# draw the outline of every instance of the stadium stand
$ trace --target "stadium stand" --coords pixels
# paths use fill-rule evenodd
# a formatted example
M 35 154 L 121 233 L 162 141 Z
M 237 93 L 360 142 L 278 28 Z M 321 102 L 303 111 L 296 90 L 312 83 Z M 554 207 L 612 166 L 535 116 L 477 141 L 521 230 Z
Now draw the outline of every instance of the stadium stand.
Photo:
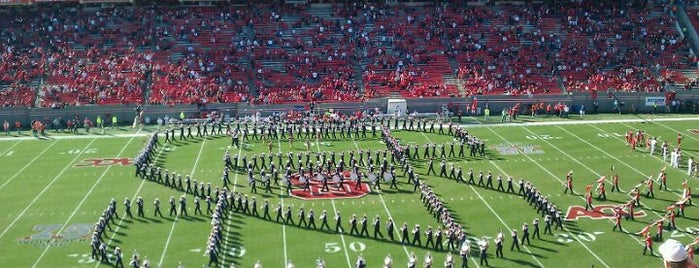
M 105 8 L 83 8 L 50 6 L 16 10 L 0 19 L 0 85 L 5 106 L 62 107 L 66 105 L 98 105 L 142 103 L 167 105 L 242 102 L 261 104 L 308 102 L 356 102 L 383 96 L 411 98 L 447 97 L 465 97 L 477 95 L 523 95 L 597 91 L 655 92 L 690 89 L 696 85 L 696 57 L 689 52 L 689 45 L 668 4 L 662 1 L 651 1 L 639 6 L 630 2 L 604 2 L 601 9 L 597 2 L 583 1 L 571 4 L 558 2 L 486 5 L 434 4 L 362 4 L 303 6 L 261 4 L 253 6 L 121 6 Z M 698 9 L 691 6 L 686 13 L 697 26 Z

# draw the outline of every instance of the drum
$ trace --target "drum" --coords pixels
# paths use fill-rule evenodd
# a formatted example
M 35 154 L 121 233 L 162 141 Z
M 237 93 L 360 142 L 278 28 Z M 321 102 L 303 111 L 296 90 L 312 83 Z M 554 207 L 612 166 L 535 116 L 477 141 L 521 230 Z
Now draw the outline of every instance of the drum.
M 358 175 L 356 173 L 352 172 L 351 174 L 350 172 L 350 179 L 353 181 L 357 181 L 358 179 Z
M 340 181 L 340 176 L 336 174 L 333 176 L 333 182 L 335 183 L 339 183 Z
M 385 182 L 389 182 L 393 179 L 393 175 L 390 172 L 386 171 L 385 173 L 384 171 L 383 177 Z
M 377 180 L 377 176 L 373 173 L 370 173 L 368 176 L 369 181 L 374 182 Z

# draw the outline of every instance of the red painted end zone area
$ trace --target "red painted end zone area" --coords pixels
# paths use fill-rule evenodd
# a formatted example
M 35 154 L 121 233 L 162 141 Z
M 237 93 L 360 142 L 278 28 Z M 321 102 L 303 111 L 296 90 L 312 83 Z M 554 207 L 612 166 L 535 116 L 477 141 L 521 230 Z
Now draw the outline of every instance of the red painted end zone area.
M 368 194 L 371 191 L 370 186 L 363 182 L 357 187 L 357 182 L 349 179 L 348 174 L 345 174 L 345 179 L 342 187 L 339 187 L 339 183 L 334 182 L 333 179 L 328 179 L 328 185 L 329 191 L 322 191 L 322 181 L 315 178 L 311 179 L 309 185 L 310 190 L 303 190 L 304 183 L 300 181 L 300 177 L 299 174 L 293 174 L 291 177 L 293 188 L 301 188 L 292 190 L 292 196 L 303 200 L 318 199 L 332 199 L 355 198 L 359 198 Z

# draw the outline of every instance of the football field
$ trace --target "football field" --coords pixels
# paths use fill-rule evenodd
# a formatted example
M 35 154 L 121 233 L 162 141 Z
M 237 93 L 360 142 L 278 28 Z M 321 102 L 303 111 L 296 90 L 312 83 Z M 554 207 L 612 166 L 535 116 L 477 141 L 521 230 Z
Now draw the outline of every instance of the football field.
M 445 157 L 446 163 L 474 171 L 492 172 L 493 177 L 514 178 L 516 193 L 520 178 L 529 181 L 563 212 L 564 228 L 543 235 L 543 217 L 519 195 L 427 174 L 427 160 L 422 157 L 424 143 L 445 144 L 448 149 L 453 136 L 393 129 L 392 134 L 404 145 L 420 145 L 420 159 L 409 160 L 423 181 L 431 187 L 457 222 L 463 226 L 472 244 L 468 267 L 480 267 L 477 243 L 484 239 L 489 240 L 488 261 L 492 267 L 661 267 L 656 247 L 662 242 L 654 241 L 654 256 L 643 253 L 644 238 L 636 233 L 666 215 L 666 208 L 682 198 L 684 180 L 693 193 L 699 191 L 699 181 L 687 173 L 687 158 L 699 159 L 699 117 L 603 115 L 563 120 L 523 117 L 515 123 L 502 124 L 477 118 L 464 118 L 470 133 L 485 141 L 486 156 Z M 188 216 L 169 215 L 167 199 L 183 195 L 182 191 L 134 176 L 133 158 L 138 155 L 155 129 L 151 127 L 142 130 L 122 129 L 107 130 L 105 134 L 49 134 L 48 138 L 36 139 L 23 132 L 21 136 L 0 137 L 0 250 L 0 267 L 108 267 L 90 257 L 90 240 L 93 228 L 112 198 L 116 199 L 118 216 L 103 237 L 111 252 L 116 245 L 123 249 L 125 266 L 133 253 L 149 261 L 152 267 L 205 267 L 209 262 L 206 247 L 211 228 L 210 217 L 202 200 L 203 215 L 194 215 L 191 195 L 187 196 L 189 209 Z M 381 267 L 387 253 L 393 257 L 395 267 L 404 267 L 412 251 L 422 260 L 427 253 L 433 255 L 437 267 L 441 267 L 448 251 L 424 246 L 408 244 L 400 243 L 401 233 L 396 233 L 396 242 L 387 238 L 385 221 L 391 217 L 398 227 L 402 225 L 438 228 L 441 222 L 431 215 L 397 164 L 397 190 L 388 186 L 344 190 L 334 198 L 301 198 L 288 195 L 282 186 L 272 186 L 273 193 L 266 193 L 263 186 L 257 183 L 257 193 L 252 193 L 245 172 L 235 171 L 230 173 L 230 189 L 256 198 L 259 208 L 264 200 L 269 200 L 271 220 L 234 211 L 224 220 L 222 250 L 218 267 L 252 267 L 258 259 L 264 267 L 284 267 L 289 260 L 297 267 L 314 267 L 318 257 L 326 261 L 328 267 L 354 267 L 359 254 L 366 258 L 369 267 Z M 213 136 L 163 143 L 155 149 L 156 165 L 214 187 L 222 185 L 223 157 L 226 150 L 239 157 L 281 152 L 285 159 L 288 152 L 333 152 L 347 155 L 351 152 L 387 149 L 380 137 L 372 138 L 366 138 L 309 140 L 310 148 L 305 148 L 303 140 L 244 141 L 240 148 L 231 147 L 229 136 Z M 677 218 L 675 231 L 665 227 L 663 239 L 673 238 L 687 244 L 699 235 L 699 217 L 696 202 L 686 207 L 686 216 Z M 623 232 L 613 231 L 612 209 L 627 202 L 632 197 L 628 194 L 637 185 L 640 189 L 642 206 L 636 209 L 635 220 L 622 220 Z M 611 177 L 618 173 L 621 192 L 610 192 L 611 186 L 607 180 L 607 199 L 602 201 L 593 193 L 594 210 L 585 211 L 585 185 L 591 185 L 594 192 L 598 178 Z M 518 250 L 510 251 L 510 230 L 521 230 L 523 223 L 531 224 L 536 217 L 542 222 L 541 239 L 533 239 Z M 658 137 L 658 150 L 651 156 L 645 146 L 632 151 L 623 136 L 630 131 L 643 130 L 647 137 Z M 316 225 L 321 211 L 327 211 L 331 230 L 321 230 L 299 226 L 298 210 L 316 211 Z M 678 133 L 682 135 L 682 159 L 679 168 L 670 167 L 669 158 L 663 160 L 659 147 L 666 140 L 672 150 L 676 147 Z M 656 178 L 663 167 L 667 171 L 668 190 L 655 189 L 655 198 L 647 198 L 645 180 L 650 176 Z M 140 195 L 145 201 L 145 217 L 125 218 L 123 202 L 125 198 L 136 200 Z M 360 218 L 365 215 L 369 222 L 369 235 L 349 234 L 349 219 L 353 214 Z M 277 222 L 274 209 L 279 204 L 293 211 L 293 223 Z M 494 238 L 501 229 L 505 235 L 504 258 L 495 258 Z M 568 171 L 573 171 L 575 194 L 564 194 L 564 184 Z M 371 222 L 379 216 L 384 238 L 375 238 Z M 155 198 L 161 199 L 164 218 L 154 216 L 153 205 Z M 342 214 L 343 233 L 335 232 L 334 215 Z M 461 265 L 459 253 L 453 250 L 457 265 Z M 439 174 L 439 163 L 435 160 L 435 168 Z M 654 225 L 649 233 L 657 234 Z

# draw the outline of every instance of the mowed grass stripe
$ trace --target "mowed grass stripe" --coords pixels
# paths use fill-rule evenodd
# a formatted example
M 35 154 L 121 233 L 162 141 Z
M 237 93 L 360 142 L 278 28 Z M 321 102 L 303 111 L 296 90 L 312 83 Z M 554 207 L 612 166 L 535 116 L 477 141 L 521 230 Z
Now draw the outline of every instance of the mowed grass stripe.
M 21 169 L 25 166 L 49 145 L 48 142 L 42 141 L 24 143 L 20 150 L 16 150 L 12 156 L 8 156 L 0 157 L 3 164 L 3 171 L 0 175 L 0 185 L 4 185 L 0 190 L 0 199 L 17 200 L 12 198 L 30 196 L 41 191 L 38 186 L 42 186 L 47 181 L 49 181 L 67 165 L 74 161 L 78 161 L 75 154 L 66 154 L 70 150 L 83 148 L 84 144 L 79 145 L 76 149 L 76 144 L 70 142 L 50 141 L 56 143 L 52 149 L 43 156 L 39 158 L 27 168 L 23 170 Z M 26 184 L 35 182 L 37 184 Z M 22 201 L 27 198 L 22 198 Z
M 88 185 L 92 185 L 87 191 L 70 213 L 67 218 L 62 224 L 62 227 L 57 230 L 57 235 L 62 235 L 77 214 L 79 210 L 84 208 L 85 201 L 94 196 L 96 196 L 100 199 L 102 199 L 99 193 L 93 196 L 94 190 L 98 188 L 107 174 L 108 174 L 113 166 L 108 166 L 101 170 L 103 170 L 99 175 L 94 178 L 94 182 L 85 183 Z M 141 147 L 139 143 L 134 144 L 132 143 L 135 137 L 128 139 L 125 144 L 112 147 L 117 148 L 121 147 L 121 149 L 115 154 L 116 158 L 120 158 L 126 155 L 133 155 Z M 47 246 L 35 261 L 32 267 L 37 267 L 44 258 L 49 250 L 53 248 L 52 244 L 48 244 Z M 98 202 L 90 202 L 88 208 L 94 208 L 94 204 Z M 95 197 L 90 201 L 97 201 Z M 131 151 L 126 151 L 131 147 Z M 84 216 L 82 220 L 87 220 Z M 108 203 L 108 200 L 104 201 Z
M 8 167 L 5 171 L 8 176 L 14 172 L 14 175 L 6 179 L 0 179 L 2 181 L 4 181 L 0 185 L 0 191 L 8 184 L 18 177 L 21 173 L 31 166 L 56 144 L 55 140 L 39 152 L 32 152 L 35 156 L 24 165 L 17 163 L 19 165 L 13 165 Z M 0 157 L 14 157 L 14 151 L 7 150 L 10 152 L 3 153 Z M 24 156 L 16 156 L 21 159 Z M 19 168 L 19 170 L 15 171 L 15 168 Z M 27 156 L 26 158 L 28 159 L 31 157 Z
M 603 175 L 599 173 L 599 171 L 593 169 L 588 165 L 583 163 L 577 158 L 575 158 L 568 153 L 557 146 L 554 145 L 550 142 L 546 140 L 542 140 L 546 143 L 552 148 L 559 150 L 562 154 L 567 155 L 570 159 L 579 164 L 579 166 L 585 169 L 590 173 L 592 174 L 592 178 L 598 178 Z M 643 245 L 643 242 L 639 238 L 634 236 L 633 238 L 641 245 Z M 536 135 L 535 132 L 534 132 L 530 130 L 525 127 L 522 127 L 523 129 L 532 134 Z M 648 211 L 654 214 L 658 217 L 660 217 L 660 213 L 659 215 L 656 211 L 650 210 Z M 578 145 L 578 149 L 581 146 L 585 146 L 583 145 Z M 591 183 L 585 183 L 588 184 L 593 184 Z M 642 200 L 642 204 L 643 206 L 643 202 Z
M 176 267 L 183 256 L 175 256 L 167 258 L 171 245 L 178 248 L 173 251 L 180 252 L 192 241 L 206 241 L 210 232 L 211 225 L 206 226 L 194 224 L 198 222 L 208 222 L 205 216 L 194 217 L 194 207 L 193 196 L 187 195 L 187 212 L 189 216 L 184 216 L 180 215 L 176 216 L 167 237 L 164 239 L 165 243 L 162 253 L 158 261 L 158 266 L 165 267 Z M 211 182 L 212 178 L 204 176 L 200 169 L 202 169 L 201 163 L 209 162 L 213 163 L 211 158 L 215 157 L 220 159 L 220 155 L 212 153 L 211 148 L 205 145 L 212 138 L 206 137 L 198 144 L 199 150 L 193 150 L 193 157 L 187 157 L 191 164 L 176 165 L 180 167 L 190 166 L 190 172 L 183 174 L 183 181 L 186 174 L 194 178 L 199 178 L 200 183 L 201 181 Z M 177 201 L 179 211 L 179 197 L 175 196 Z M 197 232 L 188 231 L 194 229 L 201 229 Z M 206 202 L 200 200 L 202 204 Z M 207 243 L 203 242 L 204 246 Z
M 617 137 L 613 134 L 621 134 L 626 129 L 631 130 L 636 128 L 627 124 L 616 125 L 592 126 L 597 130 L 606 134 L 613 133 L 608 137 L 598 137 L 590 139 L 593 140 L 612 140 L 610 148 L 609 152 L 614 155 L 624 154 L 638 156 L 638 158 L 634 158 L 633 165 L 635 168 L 649 171 L 648 175 L 653 175 L 654 180 L 662 168 L 667 167 L 665 170 L 668 176 L 668 188 L 676 193 L 681 193 L 682 187 L 681 182 L 688 177 L 686 173 L 686 160 L 679 169 L 670 167 L 669 162 L 669 155 L 666 163 L 662 160 L 662 143 L 663 139 L 659 139 L 653 157 L 649 153 L 650 148 L 644 147 L 637 147 L 635 152 L 632 152 L 629 147 L 625 145 L 625 141 L 623 137 Z M 647 138 L 657 136 L 656 132 L 645 133 Z M 696 185 L 692 179 L 687 182 L 694 186 Z M 657 170 L 649 169 L 647 167 L 657 167 Z M 692 148 L 690 144 L 687 148 Z M 670 146 L 674 147 L 675 143 Z M 655 128 L 650 131 L 656 130 Z
M 23 141 L 11 141 L 9 142 L 0 142 L 0 156 L 11 156 L 16 152 L 15 148 Z
M 18 207 L 18 214 L 3 219 L 3 225 L 5 227 L 0 235 L 3 244 L 15 242 L 9 242 L 33 233 L 32 227 L 38 224 L 60 224 L 59 216 L 61 212 L 68 213 L 63 201 L 66 194 L 71 194 L 64 189 L 59 194 L 55 195 L 56 188 L 61 188 L 61 185 L 72 185 L 71 190 L 75 190 L 76 182 L 71 182 L 71 175 L 64 176 L 68 171 L 68 174 L 74 173 L 73 165 L 77 163 L 84 157 L 83 153 L 85 149 L 90 148 L 96 140 L 94 139 L 82 147 L 79 147 L 81 152 L 73 156 L 68 164 L 63 162 L 55 168 L 57 173 L 49 173 L 51 178 L 44 178 L 40 177 L 43 181 L 37 182 L 36 188 L 41 189 L 38 193 L 28 196 L 34 196 L 27 205 Z M 42 251 L 38 248 L 34 248 L 27 250 L 20 247 L 8 247 L 7 255 L 12 263 L 20 263 L 28 266 Z M 22 198 L 23 201 L 28 198 Z M 9 186 L 6 190 L 10 190 Z M 30 210 L 32 212 L 27 215 Z
M 556 179 L 563 180 L 567 171 L 571 169 L 575 169 L 575 185 L 578 193 L 584 192 L 584 183 L 596 179 L 596 175 L 587 175 L 581 166 L 541 140 L 536 141 L 524 138 L 530 133 L 516 130 L 520 127 L 492 128 L 505 136 L 507 140 L 524 144 L 535 144 L 546 152 L 542 155 L 531 155 L 532 160 L 520 155 L 505 156 L 492 155 L 495 166 L 481 160 L 472 161 L 467 157 L 463 165 L 465 174 L 468 167 L 473 167 L 476 172 L 480 169 L 493 171 L 495 176 L 503 172 L 496 172 L 495 164 L 509 174 L 514 175 L 517 182 L 520 173 L 525 178 L 532 181 L 545 192 L 551 192 L 554 200 L 564 211 L 570 205 L 584 205 L 581 198 L 562 194 L 562 186 Z M 171 219 L 152 219 L 152 201 L 155 196 L 165 200 L 171 194 L 179 196 L 179 192 L 146 181 L 140 194 L 145 198 L 147 219 L 141 221 L 126 222 L 120 231 L 124 235 L 117 235 L 115 245 L 121 246 L 127 259 L 135 248 L 140 255 L 154 261 L 153 257 L 160 254 L 159 248 L 168 234 Z M 278 267 L 281 245 L 272 242 L 280 238 L 279 224 L 241 215 L 234 214 L 231 226 L 233 242 L 246 248 L 246 254 L 236 262 L 236 266 L 251 267 L 257 259 L 261 260 L 264 266 Z M 611 234 L 612 223 L 605 220 L 580 219 L 565 224 L 576 234 L 604 231 L 596 236 L 596 241 L 584 242 L 612 267 L 634 265 L 638 267 L 657 262 L 650 257 L 639 257 L 643 247 L 636 243 L 632 243 L 620 233 Z M 315 257 L 323 257 L 331 268 L 338 263 L 341 267 L 346 261 L 342 253 L 332 254 L 325 252 L 325 243 L 340 242 L 337 234 L 306 230 L 298 227 L 287 226 L 289 249 L 289 257 L 297 267 L 315 266 Z M 486 229 L 492 227 L 487 216 L 492 214 L 483 211 L 483 204 L 471 190 L 470 194 L 467 186 L 461 187 L 446 179 L 420 176 L 427 181 L 444 200 L 450 208 L 455 210 L 459 216 L 464 218 L 468 232 L 479 235 L 475 229 Z M 537 134 L 545 133 L 564 137 L 572 148 L 564 147 L 563 142 L 549 141 L 558 148 L 562 149 L 585 165 L 600 173 L 608 172 L 610 164 L 618 161 L 601 153 L 581 142 L 556 127 L 542 126 L 538 132 L 539 127 L 530 127 Z M 605 150 L 612 148 L 619 152 L 609 150 L 610 154 L 644 172 L 652 172 L 656 173 L 661 162 L 647 156 L 645 151 L 634 154 L 618 140 L 600 141 L 599 146 L 596 139 L 585 132 L 579 132 L 591 127 L 585 123 L 564 127 L 569 131 Z M 415 194 L 415 201 L 409 202 L 411 194 L 387 189 L 389 184 L 382 183 L 384 198 L 398 226 L 406 219 L 412 229 L 413 223 L 419 223 L 423 228 L 430 224 L 435 225 L 437 221 L 417 210 L 424 208 Z M 575 242 L 559 244 L 552 236 L 549 242 L 532 241 L 536 245 L 542 245 L 545 258 L 539 259 L 547 266 L 551 263 L 567 267 L 592 264 L 594 258 Z M 167 256 L 182 256 L 185 265 L 198 267 L 208 262 L 208 257 L 202 256 L 210 228 L 208 217 L 202 217 L 202 223 L 193 226 L 186 231 L 200 233 L 191 241 L 186 241 L 187 246 L 176 250 L 174 241 Z M 528 212 L 519 212 L 526 210 L 525 202 L 493 191 L 476 187 L 476 191 L 492 204 L 499 202 L 506 204 L 522 202 L 515 206 L 506 206 L 502 209 L 493 206 L 508 224 L 511 218 L 514 226 L 519 229 L 523 221 L 532 222 Z M 401 245 L 353 236 L 345 236 L 349 249 L 351 241 L 357 240 L 366 246 L 364 253 L 370 267 L 381 263 L 386 253 L 392 253 L 395 264 L 400 265 L 406 261 L 398 258 L 403 252 Z M 337 204 L 343 215 L 343 226 L 348 229 L 348 222 L 351 211 L 366 212 L 370 220 L 377 214 L 384 213 L 378 196 L 372 195 L 356 200 L 361 202 Z M 55 266 L 65 267 L 76 266 L 79 258 L 68 257 L 69 254 L 89 254 L 89 246 L 86 242 L 49 250 L 46 260 L 57 251 L 66 248 L 65 252 L 50 258 Z M 187 156 L 197 153 L 199 143 L 183 144 L 172 152 L 164 152 L 166 167 L 180 169 L 186 164 L 190 165 L 194 158 Z M 110 185 L 110 190 L 114 192 L 119 205 L 119 214 L 123 216 L 123 197 L 134 195 L 134 190 L 142 182 L 134 178 L 133 183 L 124 183 L 133 177 L 133 167 L 124 168 L 127 179 L 111 181 L 112 176 L 105 177 L 105 185 L 107 180 L 121 185 Z M 533 263 L 526 255 L 518 256 L 508 251 L 510 236 L 506 234 L 505 256 L 511 259 L 512 263 L 493 259 L 494 246 L 491 242 L 490 261 L 492 266 L 522 266 L 521 260 Z M 220 183 L 221 157 L 224 149 L 217 148 L 210 166 L 200 162 L 202 171 L 209 170 L 212 175 L 196 179 Z M 294 206 L 294 220 L 298 223 L 298 206 L 303 204 L 307 211 L 311 206 L 316 211 L 316 215 L 329 206 L 328 201 L 303 201 L 290 198 L 284 202 Z M 689 218 L 677 218 L 678 226 L 683 231 L 677 233 L 665 232 L 665 238 L 673 237 L 684 242 L 690 242 L 690 236 L 684 233 L 684 229 L 695 225 L 696 219 L 691 218 L 692 207 L 687 210 Z M 344 151 L 357 150 L 349 140 L 330 141 L 330 146 L 320 145 L 322 150 Z M 637 218 L 636 222 L 624 221 L 623 226 L 627 231 L 636 232 L 656 218 L 648 216 L 644 218 Z M 476 127 L 469 130 L 486 140 L 489 147 L 497 143 L 503 143 L 485 128 Z M 421 134 L 401 131 L 395 131 L 396 136 L 406 134 L 401 143 L 421 141 Z M 614 204 L 626 199 L 625 194 L 608 193 L 609 202 L 604 203 L 595 199 L 594 204 Z M 266 146 L 258 142 L 252 142 L 254 150 L 243 149 L 243 154 L 247 154 L 249 160 L 253 153 L 266 152 Z M 384 149 L 384 145 L 371 140 L 365 142 L 358 139 L 358 147 Z M 665 201 L 645 200 L 642 196 L 642 201 L 661 213 L 665 205 Z M 636 123 L 649 133 L 655 129 L 666 132 L 672 132 L 664 128 L 645 123 Z M 621 185 L 626 191 L 637 178 L 621 175 Z M 696 148 L 695 141 L 684 135 L 683 148 L 689 150 Z M 425 133 L 438 143 L 450 142 L 450 137 Z M 96 201 L 96 207 L 100 213 L 112 196 L 105 196 L 103 200 Z M 623 124 L 592 124 L 604 129 L 620 127 L 624 129 L 629 128 Z M 399 188 L 412 190 L 412 186 L 404 183 L 405 179 L 401 175 L 399 168 Z M 427 250 L 408 246 L 408 251 L 415 251 L 422 262 L 422 258 Z M 13 242 L 6 246 L 21 248 L 28 253 L 34 250 L 28 245 L 17 245 Z M 423 174 L 426 167 L 426 161 L 414 161 L 414 165 L 422 170 L 418 174 Z M 676 129 L 686 128 L 684 122 L 667 122 L 668 125 Z M 226 139 L 207 141 L 206 147 L 222 144 L 227 143 Z M 539 168 L 535 167 L 534 162 L 544 165 L 551 173 L 555 174 L 555 179 Z M 295 141 L 294 151 L 305 151 L 301 141 Z M 622 165 L 614 165 L 627 174 L 634 174 L 633 169 L 628 169 Z M 646 170 L 635 163 L 647 163 L 658 165 Z M 443 254 L 431 251 L 437 263 L 443 260 Z M 669 180 L 678 177 L 679 171 L 669 171 Z M 278 203 L 278 197 L 269 196 L 273 208 Z M 192 197 L 188 197 L 190 213 L 193 212 Z M 187 160 L 184 164 L 173 162 L 173 158 Z M 266 195 L 258 193 L 258 206 Z M 619 249 L 619 254 L 608 253 L 610 248 Z M 83 145 L 87 140 L 74 140 L 78 146 Z M 358 254 L 350 251 L 352 264 Z M 667 138 L 674 143 L 676 132 Z M 578 152 L 588 152 L 582 158 L 578 158 Z M 98 214 L 89 218 L 91 223 L 98 218 Z M 241 192 L 248 193 L 250 188 L 240 188 Z M 382 228 L 385 228 L 385 218 L 382 214 Z M 32 158 L 23 157 L 25 164 Z M 19 178 L 7 186 L 20 182 Z M 283 146 L 287 148 L 288 142 L 282 141 Z M 472 255 L 472 260 L 477 261 L 477 256 Z M 258 185 L 258 191 L 263 192 L 262 188 Z M 55 147 L 59 146 L 64 140 L 61 140 Z M 420 147 L 420 157 L 424 148 Z M 162 209 L 167 211 L 167 203 Z M 332 218 L 329 225 L 334 226 Z M 30 230 L 21 234 L 28 235 Z M 449 161 L 458 161 L 454 157 Z M 369 227 L 370 236 L 373 227 Z M 189 251 L 197 248 L 201 251 Z M 656 228 L 651 228 L 653 235 Z M 24 201 L 28 198 L 20 196 Z M 489 148 L 491 153 L 496 151 Z M 671 181 L 670 188 L 674 188 Z
M 474 194 L 480 199 L 481 199 L 483 203 L 492 213 L 498 220 L 506 230 L 510 232 L 514 229 L 515 230 L 519 230 L 519 225 L 517 224 L 512 225 L 511 223 L 507 223 L 500 215 L 502 213 L 492 207 L 495 207 L 488 201 L 484 198 L 482 196 L 473 186 L 469 186 Z M 539 267 L 544 267 L 540 260 L 539 260 L 543 255 L 535 249 L 533 253 L 529 246 L 519 245 L 532 257 Z M 429 137 L 423 134 L 424 139 L 430 143 L 434 143 Z M 528 264 L 532 266 L 537 266 L 532 263 Z M 529 220 L 524 221 L 529 223 Z M 446 163 L 452 163 L 451 161 Z
M 524 175 L 524 177 L 533 182 L 536 187 L 544 194 L 549 196 L 550 200 L 553 200 L 555 204 L 557 204 L 564 214 L 565 218 L 566 207 L 561 207 L 561 202 L 554 197 L 566 197 L 567 195 L 561 195 L 555 191 L 561 188 L 553 187 L 554 192 L 548 192 L 546 185 L 540 183 L 542 177 L 549 177 L 558 182 L 558 186 L 562 184 L 563 180 L 558 178 L 556 174 L 566 174 L 568 170 L 560 170 L 560 172 L 550 171 L 550 169 L 543 166 L 527 155 L 525 155 L 529 161 L 538 166 L 541 171 L 545 171 L 546 174 L 538 175 L 532 174 Z M 592 251 L 587 245 L 583 244 L 582 237 L 578 237 L 581 233 L 577 222 L 569 222 L 571 221 L 565 223 L 564 227 L 568 235 L 568 238 L 573 238 L 566 240 L 572 242 L 574 239 L 593 255 L 598 261 L 602 262 L 603 265 L 608 266 L 595 252 L 601 252 L 596 250 Z M 511 145 L 512 141 L 504 137 L 493 129 L 489 130 L 502 140 Z M 534 169 L 527 168 L 523 169 L 522 166 L 527 164 L 520 164 L 520 168 L 511 168 L 506 170 L 513 170 L 517 171 L 526 170 L 525 172 L 529 172 Z M 572 203 L 582 203 L 583 199 L 582 194 L 578 191 L 575 196 L 577 200 Z M 598 233 L 602 235 L 602 230 L 598 231 L 594 231 L 591 233 L 586 233 L 586 235 L 592 234 L 593 235 Z M 599 249 L 600 244 L 596 243 L 597 247 L 591 247 Z M 523 153 L 523 151 L 519 149 L 518 153 Z M 549 165 L 554 167 L 557 165 Z M 582 229 L 586 231 L 590 229 Z M 590 262 L 594 262 L 594 260 L 590 260 Z M 502 172 L 501 168 L 499 168 L 501 173 Z M 568 196 L 573 197 L 573 194 Z M 509 164 L 508 162 L 503 164 Z M 606 222 L 605 220 L 600 222 Z M 605 260 L 609 262 L 609 259 Z M 605 249 L 600 249 L 602 251 Z M 515 163 L 511 163 L 516 165 Z
M 22 172 L 14 182 L 7 184 L 2 191 L 2 199 L 5 202 L 14 204 L 3 211 L 5 213 L 11 213 L 12 216 L 0 218 L 0 226 L 7 228 L 2 232 L 7 232 L 12 222 L 22 217 L 33 214 L 37 216 L 42 212 L 48 214 L 52 212 L 56 213 L 55 207 L 47 207 L 39 205 L 33 206 L 41 199 L 50 199 L 53 197 L 48 194 L 63 180 L 75 171 L 73 165 L 80 162 L 87 154 L 79 154 L 69 155 L 49 156 L 33 165 L 33 167 Z M 54 153 L 58 155 L 60 152 L 75 149 L 75 144 L 67 143 L 59 143 L 54 149 Z M 91 142 L 76 149 L 84 149 L 93 146 Z M 44 201 L 57 205 L 62 204 L 54 199 L 49 201 Z M 42 148 L 43 144 L 32 144 L 32 146 L 37 146 L 37 149 Z M 4 234 L 0 233 L 0 238 L 4 238 Z M 29 150 L 35 149 L 28 146 Z M 7 164 L 13 165 L 11 161 Z

